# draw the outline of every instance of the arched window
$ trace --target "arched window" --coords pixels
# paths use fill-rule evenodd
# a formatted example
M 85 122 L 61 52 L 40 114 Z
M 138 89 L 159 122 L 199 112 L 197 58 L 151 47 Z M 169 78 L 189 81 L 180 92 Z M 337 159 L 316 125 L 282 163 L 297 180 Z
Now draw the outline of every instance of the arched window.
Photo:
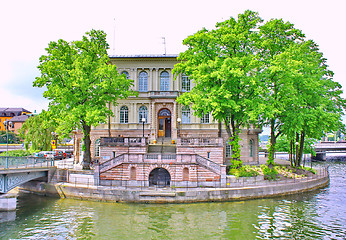
M 160 78 L 160 91 L 169 91 L 169 73 L 167 71 L 163 71 L 162 73 L 161 71 Z
M 202 113 L 201 119 L 201 123 L 209 123 L 209 113 L 207 114 Z
M 186 166 L 183 170 L 183 181 L 189 181 L 189 170 Z
M 100 138 L 96 140 L 95 143 L 95 157 L 99 157 L 100 155 Z
M 147 108 L 146 106 L 141 106 L 139 109 L 139 123 L 142 123 L 142 118 L 143 118 L 147 119 L 145 121 L 146 123 L 148 119 L 147 118 L 148 113 Z
M 190 91 L 190 80 L 188 76 L 184 74 L 182 75 L 181 84 L 182 84 L 181 88 L 183 92 L 187 92 Z
M 134 167 L 131 167 L 130 172 L 130 180 L 136 180 L 136 167 L 132 166 Z
M 123 71 L 122 74 L 124 74 L 126 77 L 126 79 L 129 79 L 129 73 L 127 71 Z
M 231 145 L 227 142 L 225 146 L 225 152 L 226 158 L 230 158 L 231 156 Z
M 128 107 L 126 106 L 122 106 L 120 109 L 120 123 L 128 123 Z
M 250 157 L 253 157 L 253 139 L 250 139 L 249 144 Z
M 183 106 L 182 109 L 182 123 L 190 123 L 191 114 L 190 113 L 190 108 L 187 106 Z
M 144 92 L 148 91 L 148 76 L 147 72 L 143 71 L 141 73 L 140 71 L 139 78 L 139 90 L 140 92 Z

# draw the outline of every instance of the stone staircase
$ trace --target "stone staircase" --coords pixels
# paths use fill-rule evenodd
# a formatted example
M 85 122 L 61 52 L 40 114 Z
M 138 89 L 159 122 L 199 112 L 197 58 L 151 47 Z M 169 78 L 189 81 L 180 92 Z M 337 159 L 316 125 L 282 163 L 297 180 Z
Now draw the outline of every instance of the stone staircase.
M 156 144 L 150 144 L 148 147 L 148 153 L 176 153 L 176 145 L 171 143 L 171 139 L 169 138 L 159 138 Z

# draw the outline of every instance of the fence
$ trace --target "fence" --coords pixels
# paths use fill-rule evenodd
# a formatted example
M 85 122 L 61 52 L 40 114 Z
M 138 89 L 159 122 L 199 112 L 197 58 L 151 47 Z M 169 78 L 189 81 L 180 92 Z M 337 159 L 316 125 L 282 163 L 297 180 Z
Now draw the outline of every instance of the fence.
M 225 188 L 225 186 L 219 181 L 210 182 L 201 180 L 197 178 L 197 181 L 175 181 L 171 180 L 169 185 L 164 188 L 159 186 L 153 185 L 149 186 L 149 180 L 143 181 L 129 180 L 124 175 L 124 179 L 120 180 L 102 180 L 98 183 L 99 180 L 94 178 L 94 174 L 75 174 L 73 177 L 73 174 L 67 174 L 64 178 L 60 178 L 60 181 L 64 182 L 68 182 L 74 186 L 78 186 L 82 185 L 98 187 L 102 188 L 107 187 L 113 188 L 128 189 L 126 188 L 139 189 L 166 190 L 172 191 L 188 189 L 193 188 Z M 286 177 L 276 180 L 264 180 L 263 175 L 255 177 L 241 177 L 237 178 L 233 176 L 227 176 L 226 183 L 226 188 L 238 188 L 247 187 L 284 185 L 307 182 L 312 180 L 317 179 L 323 178 L 329 176 L 328 167 L 322 167 L 314 169 L 318 172 L 315 174 L 310 174 L 306 177 L 294 178 L 286 178 Z
M 54 161 L 53 159 L 49 159 L 33 157 L 14 157 L 10 156 L 8 157 L 4 156 L 0 156 L 0 169 L 9 169 L 28 168 L 36 168 L 49 167 L 54 166 Z

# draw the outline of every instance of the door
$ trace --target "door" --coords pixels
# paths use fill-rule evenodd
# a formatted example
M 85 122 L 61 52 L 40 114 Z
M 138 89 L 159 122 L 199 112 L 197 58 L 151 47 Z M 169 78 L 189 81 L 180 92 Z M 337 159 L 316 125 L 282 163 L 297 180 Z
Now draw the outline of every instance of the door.
M 171 137 L 171 114 L 169 110 L 167 109 L 163 109 L 159 111 L 158 118 L 158 137 Z

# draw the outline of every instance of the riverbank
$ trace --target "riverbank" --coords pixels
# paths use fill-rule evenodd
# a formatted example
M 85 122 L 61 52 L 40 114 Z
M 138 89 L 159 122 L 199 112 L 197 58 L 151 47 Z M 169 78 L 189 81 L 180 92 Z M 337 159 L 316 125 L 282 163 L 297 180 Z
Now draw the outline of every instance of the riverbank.
M 21 189 L 40 194 L 64 198 L 68 198 L 84 200 L 119 202 L 146 203 L 181 203 L 204 202 L 216 202 L 275 197 L 310 191 L 324 187 L 329 184 L 329 174 L 327 168 L 319 168 L 317 173 L 308 177 L 290 179 L 284 178 L 274 181 L 264 180 L 262 176 L 255 177 L 241 178 L 229 177 L 229 183 L 226 187 L 198 188 L 179 188 L 169 187 L 165 188 L 145 187 L 113 186 L 102 186 L 94 185 L 93 176 L 91 172 L 76 171 L 72 172 L 66 179 L 70 179 L 70 182 L 49 183 L 39 182 L 30 182 L 23 185 Z M 280 165 L 288 162 L 284 160 L 281 160 Z M 75 181 L 78 177 L 79 181 Z

